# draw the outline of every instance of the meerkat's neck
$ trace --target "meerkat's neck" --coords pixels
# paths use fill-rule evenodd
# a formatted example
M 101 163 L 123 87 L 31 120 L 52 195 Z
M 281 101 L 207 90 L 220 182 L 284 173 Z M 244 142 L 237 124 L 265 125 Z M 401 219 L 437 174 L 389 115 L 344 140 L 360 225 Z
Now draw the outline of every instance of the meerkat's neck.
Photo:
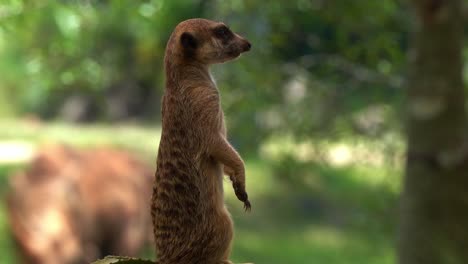
M 211 74 L 209 65 L 193 61 L 188 62 L 180 59 L 166 59 L 165 67 L 166 81 L 166 87 L 170 87 L 176 90 L 192 85 L 206 85 L 216 87 L 214 80 Z

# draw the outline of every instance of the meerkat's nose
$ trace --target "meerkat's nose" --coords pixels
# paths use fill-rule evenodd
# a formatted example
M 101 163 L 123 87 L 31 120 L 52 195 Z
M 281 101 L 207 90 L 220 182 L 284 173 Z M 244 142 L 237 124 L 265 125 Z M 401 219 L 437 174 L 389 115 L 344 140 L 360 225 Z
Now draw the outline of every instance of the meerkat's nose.
M 245 43 L 244 48 L 244 52 L 245 52 L 250 50 L 252 45 L 251 44 L 250 42 L 246 40 Z

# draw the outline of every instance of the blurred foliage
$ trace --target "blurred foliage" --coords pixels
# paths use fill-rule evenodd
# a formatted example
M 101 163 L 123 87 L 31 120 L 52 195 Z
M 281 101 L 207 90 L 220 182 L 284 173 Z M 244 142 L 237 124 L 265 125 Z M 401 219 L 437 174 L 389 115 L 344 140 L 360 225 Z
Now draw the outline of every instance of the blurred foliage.
M 138 115 L 150 115 L 159 111 L 159 96 L 161 92 L 162 61 L 165 42 L 170 33 L 172 26 L 182 19 L 198 13 L 197 2 L 191 1 L 155 1 L 151 2 L 127 1 L 37 1 L 11 1 L 11 3 L 0 5 L 6 15 L 0 17 L 3 46 L 1 72 L 6 75 L 1 86 L 3 93 L 9 94 L 20 107 L 20 111 L 36 113 L 43 117 L 50 118 L 61 114 L 73 120 L 102 119 L 118 119 Z
M 138 119 L 153 120 L 159 118 L 160 100 L 163 89 L 163 60 L 165 44 L 176 23 L 191 17 L 204 17 L 226 22 L 235 31 L 247 37 L 253 44 L 253 50 L 234 63 L 213 67 L 223 98 L 223 102 L 234 144 L 241 149 L 254 149 L 273 131 L 304 136 L 315 135 L 336 137 L 355 132 L 368 132 L 367 127 L 362 128 L 352 115 L 371 107 L 386 107 L 398 104 L 401 97 L 400 87 L 407 39 L 408 11 L 398 0 L 364 1 L 320 0 L 274 0 L 265 5 L 262 1 L 181 0 L 119 1 L 41 1 L 7 0 L 0 3 L 0 101 L 0 114 L 24 114 L 33 113 L 43 118 L 58 118 L 74 121 Z
M 16 249 L 16 245 L 12 239 L 11 230 L 9 229 L 8 218 L 5 199 L 9 184 L 8 185 L 8 180 L 7 175 L 14 172 L 16 170 L 18 170 L 18 166 L 7 165 L 9 166 L 0 166 L 0 229 L 0 234 L 2 234 L 0 237 L 0 253 L 2 256 L 2 260 L 6 263 L 18 263 L 18 258 Z

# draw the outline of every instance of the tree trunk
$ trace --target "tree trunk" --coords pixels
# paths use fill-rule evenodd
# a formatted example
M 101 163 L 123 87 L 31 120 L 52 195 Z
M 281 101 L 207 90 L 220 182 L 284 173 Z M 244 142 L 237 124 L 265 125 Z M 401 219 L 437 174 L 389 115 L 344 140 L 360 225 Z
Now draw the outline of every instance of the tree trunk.
M 468 172 L 467 159 L 468 147 L 466 136 L 465 98 L 462 77 L 462 66 L 461 53 L 463 34 L 462 5 L 460 0 L 412 0 L 415 16 L 415 26 L 413 34 L 412 49 L 409 54 L 410 66 L 408 80 L 407 113 L 408 150 L 404 188 L 402 196 L 399 237 L 399 264 L 468 264 Z

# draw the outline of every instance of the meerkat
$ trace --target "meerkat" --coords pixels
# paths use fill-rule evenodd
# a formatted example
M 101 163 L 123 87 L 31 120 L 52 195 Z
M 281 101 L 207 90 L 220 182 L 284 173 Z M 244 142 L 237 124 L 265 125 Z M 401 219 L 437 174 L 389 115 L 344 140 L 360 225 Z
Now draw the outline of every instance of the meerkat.
M 251 44 L 244 38 L 230 30 L 225 24 L 204 19 L 189 19 L 177 25 L 166 46 L 165 63 L 166 86 L 162 101 L 162 132 L 158 154 L 152 200 L 152 212 L 156 250 L 159 264 L 228 264 L 233 234 L 233 223 L 224 203 L 222 182 L 224 174 L 228 175 L 232 183 L 237 198 L 244 203 L 245 210 L 249 211 L 251 207 L 245 188 L 245 170 L 243 160 L 226 139 L 226 130 L 223 111 L 220 105 L 220 93 L 210 73 L 210 65 L 229 61 L 238 58 L 242 53 L 250 50 Z

